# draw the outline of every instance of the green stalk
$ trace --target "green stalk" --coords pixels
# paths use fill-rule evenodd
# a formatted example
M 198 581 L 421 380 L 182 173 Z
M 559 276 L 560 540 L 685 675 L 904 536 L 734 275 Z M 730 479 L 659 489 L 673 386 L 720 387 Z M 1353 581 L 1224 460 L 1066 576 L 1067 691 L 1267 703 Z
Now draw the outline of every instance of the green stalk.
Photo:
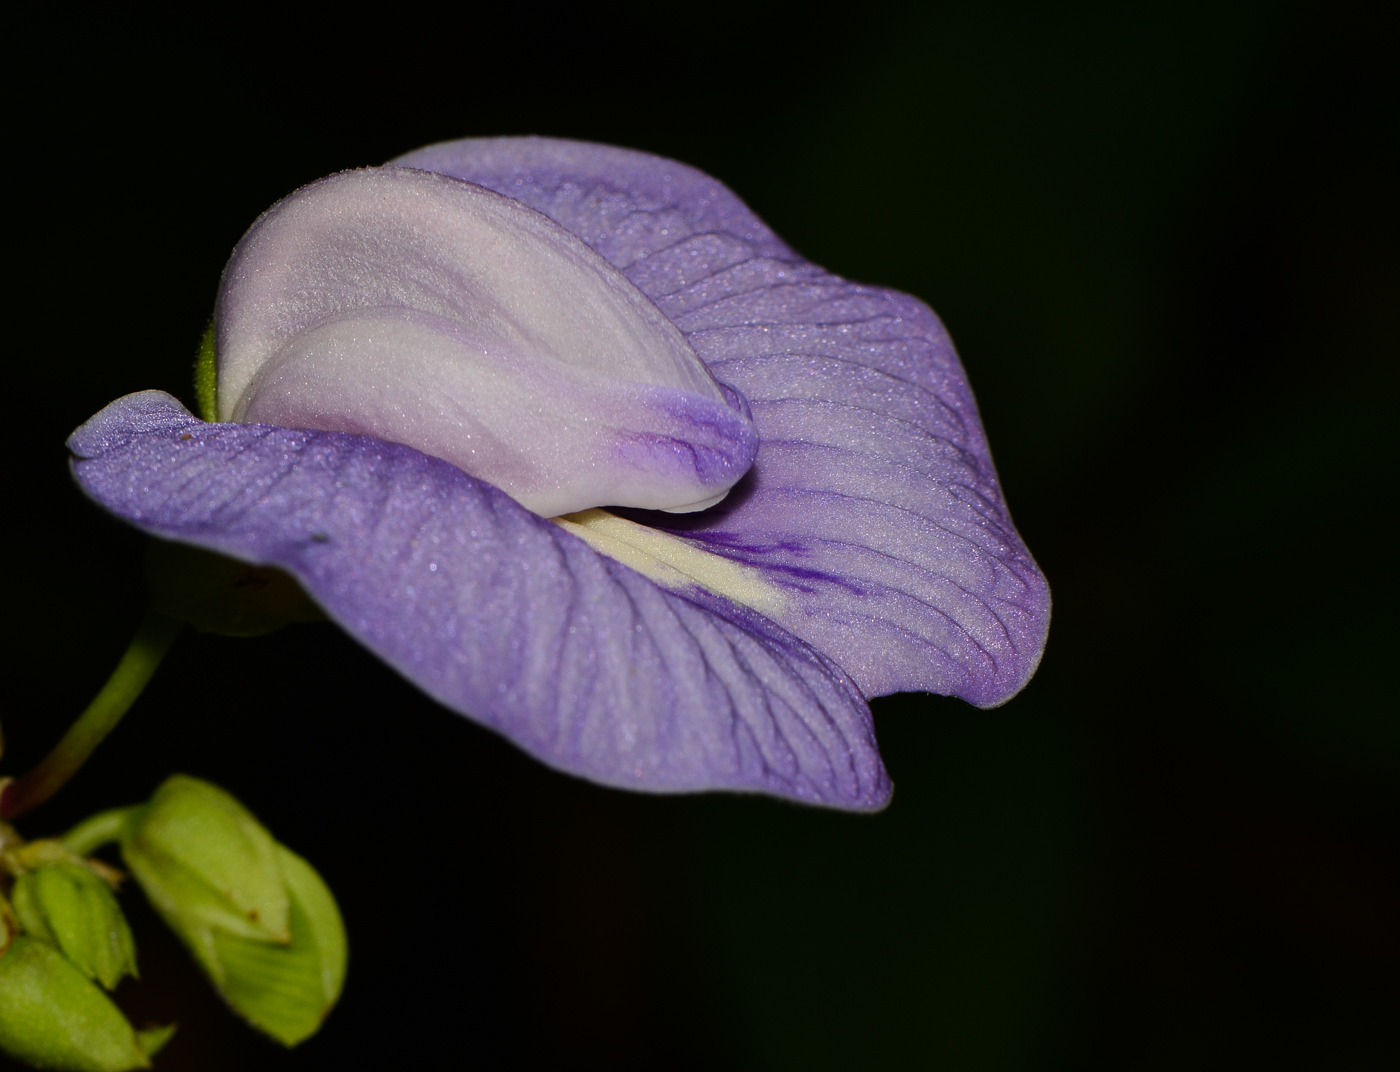
M 84 820 L 67 832 L 61 839 L 65 847 L 78 856 L 89 856 L 106 844 L 119 841 L 131 816 L 142 809 L 145 805 L 133 805 L 105 810 Z
M 29 773 L 7 785 L 0 796 L 0 817 L 11 818 L 28 811 L 51 797 L 75 774 L 97 746 L 122 718 L 149 681 L 181 629 L 182 623 L 158 612 L 148 611 L 116 669 L 98 694 L 45 759 Z

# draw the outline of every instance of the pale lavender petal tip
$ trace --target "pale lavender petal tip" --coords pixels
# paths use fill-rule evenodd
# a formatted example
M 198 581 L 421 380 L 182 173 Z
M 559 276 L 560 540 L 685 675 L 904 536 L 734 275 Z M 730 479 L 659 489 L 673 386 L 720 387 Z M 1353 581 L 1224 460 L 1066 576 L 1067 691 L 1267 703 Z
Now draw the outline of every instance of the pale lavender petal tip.
M 495 488 L 410 447 L 360 435 L 198 421 L 168 395 L 150 390 L 117 400 L 77 430 L 69 440 L 76 480 L 96 502 L 146 532 L 291 572 L 335 621 L 429 695 L 499 732 L 548 765 L 607 785 L 646 791 L 746 790 L 855 810 L 876 809 L 886 804 L 892 787 L 878 755 L 869 709 L 851 680 L 823 655 L 765 618 L 736 606 L 704 606 L 659 587 L 529 511 Z
M 717 502 L 752 465 L 757 432 L 667 317 L 617 269 L 567 229 L 520 202 L 481 187 L 417 169 L 367 168 L 334 175 L 303 187 L 268 210 L 239 242 L 222 277 L 215 314 L 220 419 L 365 434 L 413 446 L 492 483 L 543 517 L 572 513 L 605 504 L 667 510 L 694 511 Z
M 480 184 L 532 207 L 580 237 L 622 272 L 668 316 L 717 378 L 748 398 L 760 444 L 754 469 L 720 507 L 688 518 L 647 518 L 726 557 L 768 572 L 792 597 L 780 624 L 838 663 L 868 696 L 913 689 L 952 694 L 985 708 L 1005 702 L 1031 679 L 1044 648 L 1050 620 L 1049 586 L 1012 524 L 964 371 L 943 325 L 927 306 L 906 294 L 843 280 L 796 256 L 722 183 L 684 164 L 625 149 L 544 138 L 467 139 L 423 148 L 392 162 Z

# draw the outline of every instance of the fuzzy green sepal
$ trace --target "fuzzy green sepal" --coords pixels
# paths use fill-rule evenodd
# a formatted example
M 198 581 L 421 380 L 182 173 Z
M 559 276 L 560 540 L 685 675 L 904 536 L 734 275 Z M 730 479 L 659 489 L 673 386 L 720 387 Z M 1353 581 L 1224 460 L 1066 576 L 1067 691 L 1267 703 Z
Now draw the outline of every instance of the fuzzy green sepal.
M 195 393 L 199 414 L 204 421 L 213 422 L 217 420 L 217 368 L 214 326 L 211 322 L 202 339 L 195 362 Z

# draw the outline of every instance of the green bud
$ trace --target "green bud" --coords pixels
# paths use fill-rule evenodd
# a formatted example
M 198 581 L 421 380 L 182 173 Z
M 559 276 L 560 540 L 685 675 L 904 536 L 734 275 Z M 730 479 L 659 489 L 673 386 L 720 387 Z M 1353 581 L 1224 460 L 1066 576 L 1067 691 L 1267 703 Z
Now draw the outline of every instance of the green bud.
M 152 1067 L 129 1023 L 111 1000 L 50 944 L 27 935 L 19 935 L 0 959 L 0 1048 L 18 1060 L 40 1068 L 60 1069 L 75 1072 L 121 1072 Z
M 331 892 L 307 862 L 276 842 L 248 811 L 222 789 L 180 774 L 163 784 L 147 806 L 132 812 L 122 837 L 122 850 L 126 863 L 159 912 L 185 943 L 227 1003 L 256 1027 L 288 1047 L 314 1034 L 341 993 L 348 951 L 343 923 Z
M 26 933 L 55 945 L 75 967 L 111 991 L 125 974 L 136 975 L 135 948 L 130 929 L 107 882 L 84 864 L 67 861 L 47 864 L 17 877 L 12 894 L 15 913 Z
M 225 932 L 214 932 L 213 943 L 223 980 L 219 990 L 227 1002 L 255 1026 L 286 1046 L 293 1046 L 315 1033 L 339 996 L 343 984 L 347 957 L 347 944 L 343 923 L 330 889 L 306 861 L 279 844 L 280 860 L 290 896 L 292 942 L 285 947 L 251 941 Z
M 190 941 L 192 933 L 215 929 L 254 940 L 285 944 L 290 941 L 288 897 L 279 865 L 276 842 L 254 816 L 228 793 L 209 783 L 180 774 L 165 780 L 145 807 L 134 812 L 126 823 L 121 842 L 124 860 L 152 902 L 177 932 Z M 201 948 L 210 951 L 207 941 L 200 941 Z

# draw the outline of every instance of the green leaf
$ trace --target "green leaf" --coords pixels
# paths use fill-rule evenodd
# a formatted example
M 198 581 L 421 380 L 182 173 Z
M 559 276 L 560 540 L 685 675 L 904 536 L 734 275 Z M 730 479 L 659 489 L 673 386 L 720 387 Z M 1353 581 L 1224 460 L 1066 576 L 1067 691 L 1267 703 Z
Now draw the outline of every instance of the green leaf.
M 126 973 L 136 976 L 135 945 L 127 922 L 107 882 L 81 863 L 59 862 L 18 876 L 12 893 L 16 914 L 25 930 L 33 936 L 54 944 L 75 967 L 110 991 Z
M 16 1059 L 36 1067 L 81 1072 L 120 1072 L 151 1067 L 149 1059 L 138 1045 L 134 1030 L 110 999 L 49 944 L 26 935 L 18 936 L 0 961 L 0 1048 Z
M 205 928 L 229 933 L 256 941 L 286 943 L 291 939 L 288 923 L 289 903 L 278 862 L 276 842 L 256 818 L 231 795 L 206 781 L 175 774 L 159 787 L 146 808 L 134 814 L 122 837 L 122 857 L 152 902 L 178 932 L 195 934 Z
M 221 994 L 236 1011 L 265 1033 L 290 1048 L 316 1032 L 339 996 L 344 980 L 347 958 L 347 942 L 342 919 L 328 886 L 305 860 L 279 844 L 279 858 L 290 896 L 291 944 L 282 947 L 255 942 L 223 932 L 213 933 L 214 950 L 222 969 Z

